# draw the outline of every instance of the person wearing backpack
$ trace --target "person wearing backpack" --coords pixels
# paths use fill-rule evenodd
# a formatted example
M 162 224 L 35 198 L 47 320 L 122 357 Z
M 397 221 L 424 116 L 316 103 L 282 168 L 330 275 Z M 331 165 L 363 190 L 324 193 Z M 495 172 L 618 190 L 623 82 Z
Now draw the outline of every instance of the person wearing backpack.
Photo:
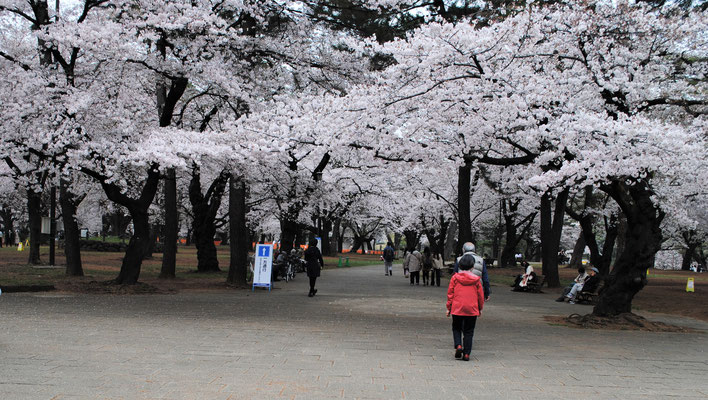
M 395 255 L 395 251 L 393 247 L 393 244 L 389 241 L 383 251 L 382 257 L 384 261 L 385 273 L 386 276 L 391 276 L 393 275 L 392 271 L 392 267 Z

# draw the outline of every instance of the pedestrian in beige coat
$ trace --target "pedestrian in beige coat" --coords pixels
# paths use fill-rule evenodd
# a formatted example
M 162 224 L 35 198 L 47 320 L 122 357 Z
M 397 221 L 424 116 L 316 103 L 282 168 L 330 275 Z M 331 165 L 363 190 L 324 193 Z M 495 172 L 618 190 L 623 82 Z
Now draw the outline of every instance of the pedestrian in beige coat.
M 413 248 L 408 253 L 404 261 L 404 269 L 408 269 L 410 276 L 410 285 L 414 285 L 414 280 L 417 286 L 420 282 L 420 272 L 422 268 L 423 264 L 423 257 L 420 252 Z

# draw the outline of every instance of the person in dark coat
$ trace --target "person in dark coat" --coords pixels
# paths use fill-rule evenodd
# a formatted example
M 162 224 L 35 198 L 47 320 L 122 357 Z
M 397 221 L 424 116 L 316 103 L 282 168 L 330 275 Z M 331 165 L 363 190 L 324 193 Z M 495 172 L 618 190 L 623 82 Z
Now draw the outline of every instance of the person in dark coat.
M 313 297 L 317 293 L 317 289 L 315 289 L 315 283 L 318 276 L 319 278 L 321 269 L 324 265 L 321 253 L 317 246 L 318 241 L 315 239 L 310 240 L 308 248 L 304 253 L 304 257 L 306 264 L 307 272 L 310 282 L 310 289 L 308 297 Z

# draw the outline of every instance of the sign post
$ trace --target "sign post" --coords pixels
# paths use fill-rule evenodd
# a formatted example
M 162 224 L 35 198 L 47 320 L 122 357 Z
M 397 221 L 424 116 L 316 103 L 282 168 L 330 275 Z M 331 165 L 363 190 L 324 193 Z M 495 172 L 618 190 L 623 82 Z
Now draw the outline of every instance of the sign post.
M 256 287 L 267 287 L 270 292 L 272 285 L 272 276 L 273 246 L 269 244 L 258 244 L 256 248 L 256 255 L 255 260 L 253 282 L 252 291 L 254 291 Z

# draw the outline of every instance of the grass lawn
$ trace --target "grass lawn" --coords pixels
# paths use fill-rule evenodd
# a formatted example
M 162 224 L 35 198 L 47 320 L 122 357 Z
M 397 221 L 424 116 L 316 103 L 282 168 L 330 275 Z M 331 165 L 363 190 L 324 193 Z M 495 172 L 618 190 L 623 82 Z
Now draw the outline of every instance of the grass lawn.
M 27 265 L 28 251 L 19 252 L 13 247 L 2 247 L 0 251 L 0 287 L 22 285 L 48 285 L 66 280 L 63 268 L 38 268 Z M 176 273 L 178 279 L 185 280 L 225 282 L 227 276 L 230 259 L 229 248 L 225 246 L 217 246 L 217 255 L 222 271 L 213 273 L 203 274 L 196 273 L 197 257 L 195 246 L 178 246 Z M 82 251 L 81 256 L 85 276 L 82 280 L 92 280 L 103 281 L 112 279 L 118 275 L 123 257 L 123 253 L 87 251 Z M 157 280 L 160 273 L 163 254 L 155 253 L 153 258 L 144 260 L 141 269 L 140 281 L 151 282 Z M 355 254 L 343 256 L 342 262 L 343 266 L 349 256 L 349 267 L 356 267 L 382 263 L 379 255 L 368 255 Z M 339 261 L 339 256 L 324 257 L 325 269 L 337 268 Z M 56 249 L 56 265 L 61 266 L 65 265 L 65 259 L 62 250 Z M 41 260 L 48 264 L 49 247 L 43 245 L 40 249 Z

